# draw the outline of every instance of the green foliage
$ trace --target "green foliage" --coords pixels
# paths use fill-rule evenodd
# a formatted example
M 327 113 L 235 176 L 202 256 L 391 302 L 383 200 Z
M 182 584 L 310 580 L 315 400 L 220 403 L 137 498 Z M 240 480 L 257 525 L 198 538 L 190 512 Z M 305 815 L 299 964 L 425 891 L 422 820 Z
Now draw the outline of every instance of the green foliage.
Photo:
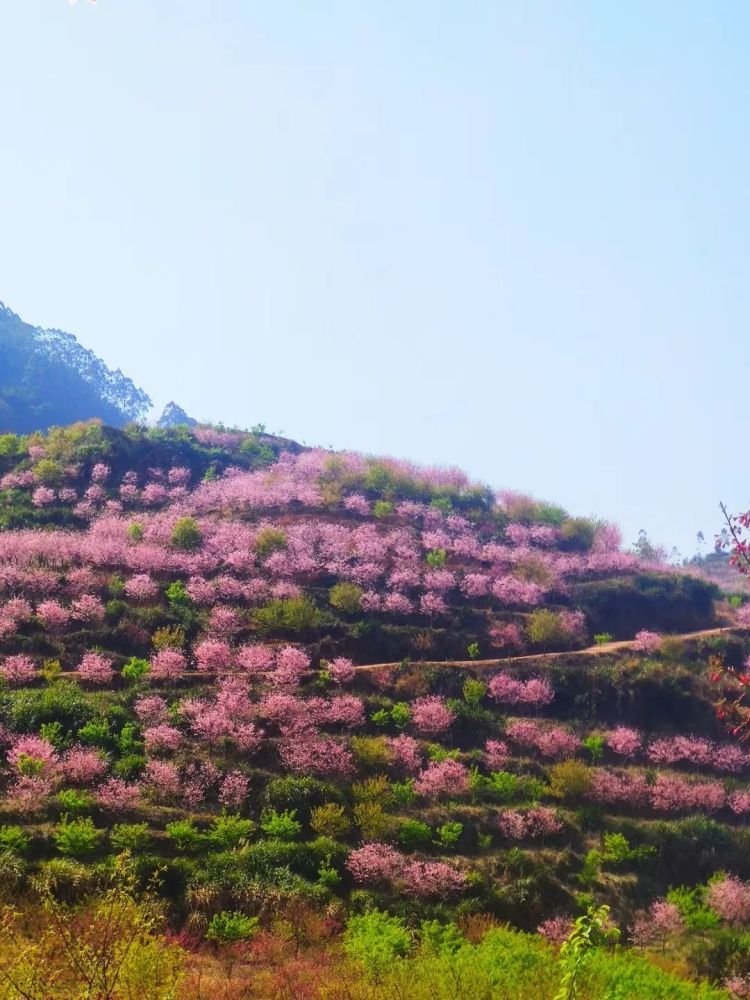
M 653 846 L 643 845 L 633 848 L 623 833 L 615 832 L 605 832 L 603 836 L 604 849 L 602 853 L 602 861 L 617 867 L 633 863 L 637 864 L 654 856 L 657 852 Z
M 705 904 L 705 888 L 701 886 L 689 888 L 682 886 L 671 890 L 666 894 L 667 901 L 677 906 L 686 927 L 700 933 L 711 931 L 719 927 L 721 918 Z
M 354 821 L 360 829 L 364 840 L 382 840 L 389 832 L 391 825 L 390 817 L 386 814 L 382 804 L 376 801 L 368 800 L 359 802 L 354 806 L 353 813 Z
M 607 929 L 609 910 L 608 905 L 595 908 L 591 908 L 583 915 L 577 918 L 569 936 L 560 949 L 559 961 L 561 972 L 560 987 L 554 1000 L 574 1000 L 579 994 L 579 981 L 584 965 L 590 957 L 592 950 L 608 938 L 617 940 L 618 932 Z
M 128 683 L 134 684 L 141 680 L 149 671 L 149 664 L 147 660 L 135 657 L 131 657 L 122 668 L 121 675 Z
M 361 610 L 360 604 L 363 593 L 362 588 L 350 581 L 340 581 L 331 587 L 329 593 L 329 603 L 335 608 L 348 614 L 355 614 Z
M 44 739 L 51 743 L 55 748 L 59 750 L 63 748 L 67 742 L 64 730 L 60 722 L 55 720 L 55 722 L 43 723 L 39 729 L 39 735 Z
M 593 543 L 597 525 L 591 518 L 567 518 L 560 526 L 560 535 L 561 547 L 567 550 L 581 552 L 588 551 Z
M 371 768 L 388 766 L 392 759 L 392 754 L 384 737 L 362 736 L 353 736 L 350 742 L 350 747 L 357 763 L 365 767 Z
M 311 814 L 310 825 L 312 830 L 320 835 L 336 838 L 347 836 L 351 828 L 351 822 L 344 807 L 337 803 L 328 802 L 313 809 Z
M 394 511 L 394 505 L 392 502 L 384 500 L 377 500 L 374 504 L 372 510 L 373 516 L 378 519 L 383 519 L 392 515 Z
M 312 807 L 326 801 L 336 801 L 339 797 L 339 792 L 335 787 L 319 779 L 307 776 L 286 775 L 282 777 L 272 779 L 266 787 L 265 796 L 266 803 L 271 807 L 281 811 L 287 809 L 296 811 L 297 815 L 303 819 L 308 816 Z
M 27 833 L 20 826 L 14 825 L 0 825 L 0 853 L 10 852 L 10 853 L 21 856 L 27 854 L 30 844 L 30 839 Z
M 475 660 L 479 659 L 480 655 L 480 648 L 478 642 L 473 642 L 468 645 L 467 650 L 468 659 Z
M 361 915 L 351 917 L 348 922 L 344 937 L 344 947 L 348 956 L 362 965 L 370 976 L 376 979 L 397 959 L 407 955 L 412 945 L 412 939 L 402 919 L 375 909 Z
M 173 527 L 170 540 L 173 547 L 183 551 L 194 551 L 202 545 L 203 538 L 199 523 L 192 517 L 186 516 L 178 519 L 175 523 Z
M 603 756 L 605 743 L 604 736 L 597 734 L 591 734 L 582 741 L 583 747 L 587 750 L 590 755 L 592 761 L 599 761 Z
M 116 741 L 107 719 L 92 719 L 82 726 L 78 731 L 77 737 L 80 742 L 86 745 L 107 749 L 114 747 Z
M 548 647 L 560 644 L 565 644 L 568 640 L 568 634 L 564 627 L 559 614 L 546 608 L 538 608 L 529 615 L 526 628 L 528 637 L 532 644 L 544 647 Z
M 260 630 L 267 632 L 298 632 L 310 630 L 323 623 L 322 615 L 311 599 L 306 594 L 293 597 L 273 600 L 264 606 L 255 610 L 253 614 L 255 623 Z
M 91 855 L 98 850 L 103 838 L 103 832 L 95 828 L 91 817 L 73 819 L 63 816 L 60 823 L 54 831 L 53 836 L 58 851 L 65 856 L 77 859 Z
M 445 549 L 439 548 L 428 551 L 426 555 L 426 561 L 430 567 L 437 569 L 443 568 L 446 564 L 447 560 L 447 554 Z
M 206 836 L 198 830 L 193 821 L 189 819 L 180 819 L 166 824 L 166 832 L 169 838 L 174 844 L 177 851 L 181 853 L 197 853 L 206 845 Z
M 601 632 L 603 633 L 598 633 L 593 636 L 595 645 L 604 645 L 610 643 L 614 640 L 614 636 L 608 632 Z
M 262 811 L 260 823 L 260 828 L 267 837 L 274 840 L 291 841 L 297 838 L 303 827 L 296 817 L 296 810 L 286 810 L 282 812 L 269 808 Z
M 235 814 L 224 814 L 215 818 L 208 835 L 210 843 L 224 850 L 240 847 L 251 839 L 257 828 L 255 822 Z
M 569 759 L 552 765 L 549 770 L 550 793 L 555 797 L 564 800 L 579 800 L 585 797 L 591 787 L 592 779 L 591 768 L 583 762 L 575 759 Z
M 451 850 L 456 848 L 463 832 L 463 824 L 458 821 L 448 821 L 439 826 L 436 831 L 436 840 L 439 845 L 447 849 Z
M 206 932 L 206 938 L 220 945 L 224 946 L 251 939 L 257 932 L 259 928 L 259 918 L 254 916 L 251 917 L 236 911 L 223 911 L 213 915 Z
M 145 534 L 143 525 L 140 521 L 134 520 L 129 523 L 127 530 L 127 535 L 130 541 L 136 544 L 141 542 L 143 539 Z
M 22 688 L 11 695 L 8 713 L 10 723 L 14 729 L 20 732 L 35 732 L 45 723 L 59 723 L 66 732 L 72 732 L 85 724 L 96 713 L 90 696 L 84 693 L 75 683 L 65 680 L 57 680 L 47 687 L 37 688 Z
M 287 545 L 287 535 L 281 530 L 273 527 L 269 527 L 260 531 L 255 540 L 255 549 L 259 558 L 263 559 L 275 552 L 285 549 Z
M 169 584 L 165 591 L 165 595 L 169 604 L 175 609 L 185 609 L 192 606 L 193 602 L 189 595 L 184 582 L 177 580 Z
M 408 851 L 425 850 L 432 844 L 432 830 L 430 826 L 420 820 L 412 819 L 405 819 L 399 825 L 397 829 L 397 838 L 401 847 Z
M 478 679 L 472 678 L 467 678 L 464 682 L 462 689 L 463 696 L 465 703 L 475 708 L 480 705 L 487 689 L 486 683 Z
M 114 849 L 120 852 L 128 851 L 132 853 L 140 853 L 144 851 L 150 846 L 152 839 L 148 823 L 142 822 L 138 823 L 119 823 L 114 825 L 110 837 L 110 841 Z
M 56 796 L 56 801 L 62 813 L 77 816 L 87 812 L 91 810 L 95 804 L 95 800 L 92 794 L 86 791 L 79 789 L 69 789 L 61 789 Z

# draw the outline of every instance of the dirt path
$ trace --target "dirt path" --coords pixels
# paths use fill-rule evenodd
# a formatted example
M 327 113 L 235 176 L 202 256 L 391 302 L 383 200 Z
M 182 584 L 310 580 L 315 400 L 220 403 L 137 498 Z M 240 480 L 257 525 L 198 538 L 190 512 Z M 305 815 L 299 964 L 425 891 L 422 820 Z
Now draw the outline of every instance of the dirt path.
M 635 645 L 635 640 L 623 640 L 590 646 L 582 649 L 544 653 L 537 653 L 490 659 L 462 660 L 427 660 L 423 662 L 443 666 L 456 667 L 485 668 L 496 667 L 500 665 L 542 659 L 546 661 L 565 657 L 580 656 L 596 656 L 631 648 Z M 726 626 L 694 632 L 667 636 L 682 641 L 717 635 L 733 631 L 733 627 Z M 358 672 L 398 667 L 398 662 L 365 665 L 357 667 Z

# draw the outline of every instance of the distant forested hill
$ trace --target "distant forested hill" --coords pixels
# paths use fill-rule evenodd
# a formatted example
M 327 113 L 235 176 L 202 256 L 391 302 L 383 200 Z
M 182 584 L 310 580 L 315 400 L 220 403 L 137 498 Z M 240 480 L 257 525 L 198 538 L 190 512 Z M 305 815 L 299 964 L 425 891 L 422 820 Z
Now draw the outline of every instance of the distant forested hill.
M 73 335 L 57 330 L 45 330 L 28 324 L 0 302 L 0 431 L 28 432 L 96 417 L 113 426 L 120 426 L 143 417 L 151 405 L 149 396 L 118 370 L 112 371 L 91 351 L 81 346 Z

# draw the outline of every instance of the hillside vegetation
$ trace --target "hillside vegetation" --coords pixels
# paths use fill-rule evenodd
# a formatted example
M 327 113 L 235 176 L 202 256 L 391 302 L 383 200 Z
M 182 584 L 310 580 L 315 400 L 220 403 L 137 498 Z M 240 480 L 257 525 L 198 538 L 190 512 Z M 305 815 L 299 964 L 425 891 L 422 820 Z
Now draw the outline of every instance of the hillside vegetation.
M 6 916 L 0 996 L 77 996 L 78 952 L 63 930 L 71 913 L 82 938 L 116 926 L 110 942 L 129 978 L 80 996 L 146 996 L 315 997 L 714 998 L 750 994 L 750 783 L 750 753 L 722 724 L 726 688 L 747 657 L 742 607 L 733 630 L 717 587 L 623 551 L 615 528 L 516 493 L 496 493 L 455 470 L 425 469 L 392 460 L 306 449 L 272 436 L 204 427 L 115 429 L 91 422 L 25 436 L 0 436 L 0 867 L 0 880 L 17 904 Z M 56 984 L 16 994 L 12 982 L 43 982 L 42 968 L 58 970 Z M 138 925 L 138 952 L 126 928 Z

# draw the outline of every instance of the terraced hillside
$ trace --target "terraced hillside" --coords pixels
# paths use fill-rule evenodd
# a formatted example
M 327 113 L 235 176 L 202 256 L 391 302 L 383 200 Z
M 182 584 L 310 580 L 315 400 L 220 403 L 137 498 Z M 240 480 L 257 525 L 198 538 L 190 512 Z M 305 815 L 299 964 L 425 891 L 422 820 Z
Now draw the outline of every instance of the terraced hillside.
M 22 887 L 35 875 L 73 898 L 98 880 L 112 856 L 128 850 L 143 884 L 154 878 L 174 924 L 200 934 L 235 913 L 269 925 L 296 905 L 336 921 L 377 908 L 405 918 L 465 919 L 479 914 L 560 940 L 577 912 L 606 901 L 626 940 L 657 955 L 667 940 L 679 942 L 691 972 L 741 987 L 750 965 L 744 926 L 750 919 L 750 751 L 725 730 L 717 709 L 749 652 L 742 627 L 729 628 L 717 588 L 622 552 L 616 529 L 515 493 L 494 494 L 454 471 L 420 469 L 400 462 L 304 449 L 278 438 L 206 428 L 121 431 L 86 423 L 44 435 L 0 437 L 0 740 L 3 757 L 0 839 L 4 884 Z M 693 639 L 666 635 L 717 629 Z M 585 651 L 613 639 L 631 642 Z

